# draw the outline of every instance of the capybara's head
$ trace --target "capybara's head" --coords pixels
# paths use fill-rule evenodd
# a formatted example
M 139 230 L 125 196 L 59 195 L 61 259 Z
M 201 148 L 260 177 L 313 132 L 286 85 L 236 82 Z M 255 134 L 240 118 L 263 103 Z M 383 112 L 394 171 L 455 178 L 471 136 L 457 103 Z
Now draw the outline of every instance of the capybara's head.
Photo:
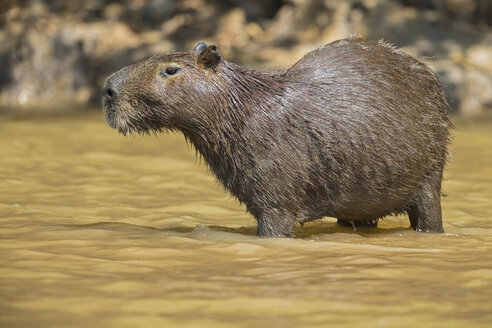
M 193 50 L 176 53 L 156 55 L 142 62 L 128 66 L 112 74 L 105 82 L 102 100 L 108 125 L 118 130 L 125 135 L 134 131 L 140 133 L 147 133 L 151 131 L 160 131 L 164 129 L 181 129 L 187 126 L 188 122 L 193 120 L 202 108 L 206 108 L 205 103 L 213 98 L 218 85 L 217 77 L 215 73 L 220 63 L 220 56 L 215 45 L 207 45 L 203 42 L 199 42 Z

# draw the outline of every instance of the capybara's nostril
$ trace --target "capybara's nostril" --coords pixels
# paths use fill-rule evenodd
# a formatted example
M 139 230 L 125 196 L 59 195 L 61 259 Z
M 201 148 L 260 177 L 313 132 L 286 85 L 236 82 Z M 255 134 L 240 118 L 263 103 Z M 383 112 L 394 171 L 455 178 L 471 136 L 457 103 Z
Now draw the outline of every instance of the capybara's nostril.
M 104 95 L 106 99 L 111 100 L 115 98 L 116 96 L 116 92 L 111 88 L 105 88 L 104 91 Z

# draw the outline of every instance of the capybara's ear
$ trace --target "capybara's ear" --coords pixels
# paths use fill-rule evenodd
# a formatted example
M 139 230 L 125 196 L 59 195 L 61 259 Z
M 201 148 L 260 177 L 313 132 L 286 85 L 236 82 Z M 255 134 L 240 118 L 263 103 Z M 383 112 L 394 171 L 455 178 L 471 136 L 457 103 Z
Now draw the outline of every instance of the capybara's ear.
M 216 46 L 212 45 L 206 46 L 206 43 L 200 42 L 195 48 L 201 49 L 198 54 L 196 59 L 198 67 L 206 68 L 210 68 L 215 69 L 218 65 L 221 59 L 218 51 Z
M 206 43 L 202 41 L 201 41 L 197 43 L 193 50 L 194 51 L 198 52 L 199 53 L 206 49 L 207 47 Z

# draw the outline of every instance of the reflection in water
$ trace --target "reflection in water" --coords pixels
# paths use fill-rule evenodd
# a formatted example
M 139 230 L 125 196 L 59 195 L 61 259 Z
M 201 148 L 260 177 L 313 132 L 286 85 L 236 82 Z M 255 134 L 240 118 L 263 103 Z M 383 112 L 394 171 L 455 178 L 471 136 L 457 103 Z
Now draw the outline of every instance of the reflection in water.
M 383 327 L 441 327 L 488 326 L 492 319 L 492 122 L 457 122 L 453 147 L 454 157 L 445 173 L 443 212 L 445 234 L 424 234 L 411 231 L 406 216 L 388 218 L 376 229 L 362 228 L 357 231 L 337 226 L 331 217 L 296 228 L 296 239 L 257 239 L 255 221 L 217 185 L 180 136 L 124 137 L 105 126 L 101 114 L 88 116 L 20 118 L 0 117 L 0 326 L 31 327 L 75 326 L 116 327 L 225 327 L 236 326 L 295 327 L 300 326 Z

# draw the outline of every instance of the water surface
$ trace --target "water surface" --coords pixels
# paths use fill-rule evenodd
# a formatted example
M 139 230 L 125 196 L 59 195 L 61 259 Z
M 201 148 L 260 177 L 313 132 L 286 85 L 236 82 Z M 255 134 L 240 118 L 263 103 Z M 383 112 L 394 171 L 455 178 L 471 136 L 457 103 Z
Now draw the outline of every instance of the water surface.
M 492 121 L 458 121 L 454 133 L 453 158 L 445 173 L 443 208 L 445 234 L 425 234 L 412 231 L 406 216 L 388 218 L 376 229 L 353 229 L 340 227 L 330 218 L 296 227 L 296 239 L 264 239 L 255 237 L 256 227 L 253 218 L 218 185 L 179 135 L 164 135 L 157 137 L 123 136 L 106 126 L 101 114 L 62 116 L 0 116 L 0 327 L 300 327 L 490 327 L 492 322 Z

